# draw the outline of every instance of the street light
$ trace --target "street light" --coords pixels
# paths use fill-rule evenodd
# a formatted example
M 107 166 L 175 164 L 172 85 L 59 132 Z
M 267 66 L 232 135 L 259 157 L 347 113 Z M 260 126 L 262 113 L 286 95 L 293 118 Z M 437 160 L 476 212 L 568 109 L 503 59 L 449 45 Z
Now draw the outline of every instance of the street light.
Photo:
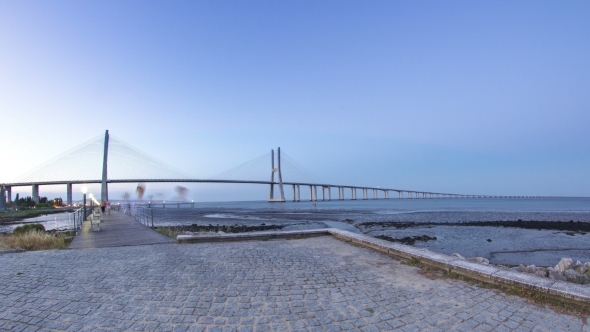
M 83 195 L 83 199 L 84 213 L 84 217 L 82 221 L 83 222 L 86 218 L 87 211 L 86 210 L 86 196 L 87 188 L 85 187 L 82 188 Z
M 94 197 L 92 193 L 89 194 L 90 200 L 90 206 L 92 212 L 93 210 L 93 205 Z

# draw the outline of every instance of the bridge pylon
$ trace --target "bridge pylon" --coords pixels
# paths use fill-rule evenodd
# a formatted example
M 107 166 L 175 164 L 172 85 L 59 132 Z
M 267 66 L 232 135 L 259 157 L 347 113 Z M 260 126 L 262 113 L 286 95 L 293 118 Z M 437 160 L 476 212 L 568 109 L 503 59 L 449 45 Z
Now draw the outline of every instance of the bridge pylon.
M 284 194 L 282 179 L 281 169 L 280 146 L 277 151 L 277 163 L 278 167 L 276 169 L 274 166 L 274 150 L 271 150 L 271 169 L 270 190 L 268 202 L 286 202 Z M 278 176 L 278 183 L 279 193 L 280 197 L 275 199 L 274 196 L 274 184 L 275 186 L 274 173 L 276 172 Z
M 107 173 L 107 163 L 108 155 L 109 135 L 108 130 L 106 130 L 105 135 L 104 143 L 103 164 L 102 172 L 101 189 L 101 201 L 103 201 L 107 202 L 108 200 L 108 194 Z

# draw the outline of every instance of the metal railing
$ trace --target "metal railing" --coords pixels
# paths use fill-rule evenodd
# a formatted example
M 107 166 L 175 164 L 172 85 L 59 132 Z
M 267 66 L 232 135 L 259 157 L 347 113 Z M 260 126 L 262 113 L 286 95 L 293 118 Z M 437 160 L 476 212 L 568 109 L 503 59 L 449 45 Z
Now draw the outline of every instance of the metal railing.
M 189 207 L 194 208 L 196 203 L 192 202 L 167 202 L 169 203 L 163 202 L 158 203 L 154 202 L 150 202 L 148 203 L 144 203 L 136 206 L 141 206 L 149 208 L 161 208 L 165 209 L 168 205 L 169 208 L 174 208 Z
M 141 223 L 148 227 L 154 227 L 153 214 L 153 209 L 144 206 L 134 205 L 127 204 L 127 208 L 128 214 Z

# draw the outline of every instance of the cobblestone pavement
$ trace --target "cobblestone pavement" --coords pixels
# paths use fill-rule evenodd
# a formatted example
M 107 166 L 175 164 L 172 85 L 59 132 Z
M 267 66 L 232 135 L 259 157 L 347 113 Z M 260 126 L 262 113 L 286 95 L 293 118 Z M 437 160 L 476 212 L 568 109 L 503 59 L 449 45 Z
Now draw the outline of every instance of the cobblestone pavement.
M 196 331 L 369 331 L 397 330 L 410 331 L 472 330 L 523 331 L 590 330 L 582 319 L 533 305 L 520 298 L 477 287 L 462 281 L 447 279 L 431 280 L 419 274 L 416 268 L 404 265 L 384 255 L 325 236 L 310 239 L 221 243 L 173 244 L 78 250 L 63 250 L 0 255 L 0 329 L 15 331 L 55 330 L 90 331 L 113 330 Z

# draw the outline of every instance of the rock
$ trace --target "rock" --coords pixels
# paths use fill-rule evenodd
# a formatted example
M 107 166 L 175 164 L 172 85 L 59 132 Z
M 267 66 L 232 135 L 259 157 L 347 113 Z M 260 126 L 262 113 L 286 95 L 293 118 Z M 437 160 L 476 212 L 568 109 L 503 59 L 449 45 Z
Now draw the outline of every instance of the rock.
M 581 284 L 587 284 L 590 280 L 590 279 L 587 275 L 578 273 L 574 270 L 570 269 L 571 270 L 565 270 L 564 275 L 567 280 L 567 281 L 576 283 Z
M 554 268 L 561 273 L 562 273 L 571 268 L 573 264 L 573 260 L 570 258 L 562 258 L 560 261 Z
M 457 253 L 454 253 L 450 256 L 452 257 L 459 258 L 457 259 L 466 260 L 464 259 L 466 258 L 461 255 Z
M 472 257 L 467 259 L 468 261 L 485 265 L 489 265 L 489 260 L 482 257 Z
M 588 269 L 586 265 L 579 265 L 581 266 L 577 266 L 574 270 L 578 273 L 581 274 L 585 274 L 588 270 Z
M 487 242 L 492 242 L 492 240 L 491 239 L 487 239 Z
M 529 273 L 533 273 L 533 275 L 536 271 L 536 268 L 538 268 L 534 265 L 530 265 L 526 267 L 526 271 L 525 272 Z
M 537 267 L 534 273 L 536 275 L 543 277 L 547 277 L 548 275 L 547 269 L 541 267 Z
M 525 265 L 521 264 L 520 264 L 517 269 L 518 272 L 527 272 L 527 269 Z
M 548 269 L 547 267 L 548 276 L 550 279 L 566 281 L 567 279 L 563 274 L 556 269 L 551 267 L 549 267 Z

